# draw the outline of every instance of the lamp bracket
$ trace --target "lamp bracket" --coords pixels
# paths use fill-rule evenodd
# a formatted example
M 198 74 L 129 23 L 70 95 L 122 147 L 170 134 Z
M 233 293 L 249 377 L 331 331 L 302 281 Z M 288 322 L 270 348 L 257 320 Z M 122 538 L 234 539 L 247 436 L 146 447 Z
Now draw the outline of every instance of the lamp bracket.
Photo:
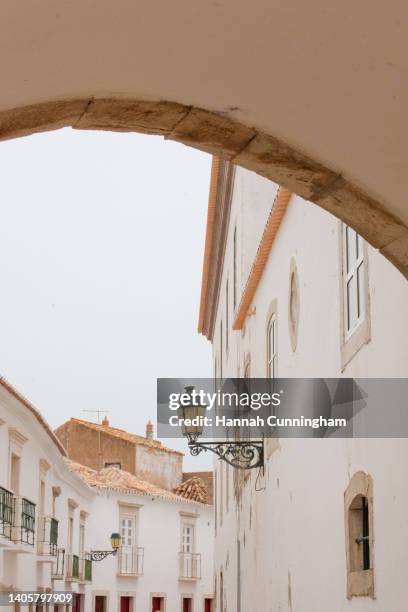
M 214 453 L 221 459 L 233 467 L 240 469 L 252 469 L 264 466 L 264 445 L 263 441 L 238 441 L 234 442 L 228 441 L 220 441 L 218 442 L 193 442 L 189 443 L 190 452 L 193 456 L 197 456 L 202 452 L 210 451 Z
M 90 557 L 91 561 L 95 561 L 96 562 L 104 560 L 107 556 L 112 555 L 116 555 L 117 551 L 118 550 L 112 549 L 114 550 L 95 550 L 90 552 Z

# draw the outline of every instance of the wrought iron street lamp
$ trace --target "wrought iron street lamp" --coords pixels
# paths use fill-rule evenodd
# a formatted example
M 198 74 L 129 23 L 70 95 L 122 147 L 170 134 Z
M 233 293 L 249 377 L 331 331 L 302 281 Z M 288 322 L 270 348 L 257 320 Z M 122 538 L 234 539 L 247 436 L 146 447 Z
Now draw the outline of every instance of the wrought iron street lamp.
M 100 561 L 104 560 L 107 556 L 112 555 L 116 555 L 121 543 L 121 537 L 119 533 L 112 533 L 110 538 L 111 542 L 112 550 L 94 550 L 90 552 L 90 559 L 93 561 Z
M 234 468 L 243 469 L 263 468 L 264 464 L 264 445 L 263 440 L 252 441 L 248 440 L 242 441 L 235 441 L 225 440 L 213 442 L 199 442 L 198 439 L 203 433 L 205 421 L 206 406 L 197 402 L 193 396 L 194 386 L 185 386 L 185 393 L 190 396 L 190 400 L 179 407 L 177 411 L 177 415 L 181 424 L 182 432 L 187 439 L 190 452 L 193 456 L 197 456 L 202 452 L 211 451 Z

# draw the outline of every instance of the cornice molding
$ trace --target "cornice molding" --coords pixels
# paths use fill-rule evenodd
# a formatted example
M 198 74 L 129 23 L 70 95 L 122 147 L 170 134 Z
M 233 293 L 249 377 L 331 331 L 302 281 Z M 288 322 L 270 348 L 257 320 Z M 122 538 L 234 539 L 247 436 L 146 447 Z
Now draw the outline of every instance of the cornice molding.
M 9 427 L 9 438 L 11 442 L 15 443 L 18 447 L 22 448 L 22 447 L 28 440 L 29 439 L 25 436 L 19 431 L 14 427 Z
M 182 517 L 187 518 L 192 518 L 196 519 L 200 516 L 198 513 L 194 513 L 183 511 L 179 511 L 179 515 Z
M 233 330 L 242 330 L 247 316 L 248 316 L 251 305 L 265 268 L 276 236 L 278 232 L 290 200 L 292 193 L 285 188 L 280 187 L 277 193 L 267 220 L 261 240 L 259 244 L 256 256 L 250 271 L 240 303 L 237 310 L 233 325 Z
M 225 160 L 214 158 L 213 162 L 208 211 L 202 286 L 200 305 L 200 314 L 198 331 L 204 335 L 211 341 L 213 336 L 221 283 L 231 206 L 235 168 L 233 164 Z

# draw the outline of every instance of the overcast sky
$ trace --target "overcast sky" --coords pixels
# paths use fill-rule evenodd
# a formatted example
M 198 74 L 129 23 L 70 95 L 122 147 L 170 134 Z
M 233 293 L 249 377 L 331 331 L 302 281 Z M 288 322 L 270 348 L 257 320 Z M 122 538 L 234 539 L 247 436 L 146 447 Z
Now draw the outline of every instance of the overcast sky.
M 0 373 L 35 404 L 54 428 L 72 416 L 96 421 L 96 416 L 83 410 L 108 410 L 111 425 L 144 435 L 146 421 L 150 418 L 155 422 L 156 377 L 209 377 L 212 371 L 209 343 L 196 332 L 197 324 L 211 157 L 206 154 L 157 137 L 103 132 L 84 132 L 65 129 L 5 142 L 1 144 L 0 225 L 1 289 L 0 300 Z M 211 465 L 210 458 L 186 458 L 186 468 L 192 470 Z M 178 447 L 185 442 L 172 440 L 172 446 Z

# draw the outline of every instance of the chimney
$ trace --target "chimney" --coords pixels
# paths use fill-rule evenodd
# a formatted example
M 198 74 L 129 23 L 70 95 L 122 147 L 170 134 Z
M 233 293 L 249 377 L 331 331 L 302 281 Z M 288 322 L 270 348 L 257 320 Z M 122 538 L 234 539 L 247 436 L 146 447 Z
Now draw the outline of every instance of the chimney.
M 102 421 L 102 426 L 105 427 L 109 427 L 109 421 L 107 417 L 108 416 L 105 416 Z
M 153 425 L 151 421 L 149 420 L 146 425 L 146 439 L 151 440 L 153 440 Z

